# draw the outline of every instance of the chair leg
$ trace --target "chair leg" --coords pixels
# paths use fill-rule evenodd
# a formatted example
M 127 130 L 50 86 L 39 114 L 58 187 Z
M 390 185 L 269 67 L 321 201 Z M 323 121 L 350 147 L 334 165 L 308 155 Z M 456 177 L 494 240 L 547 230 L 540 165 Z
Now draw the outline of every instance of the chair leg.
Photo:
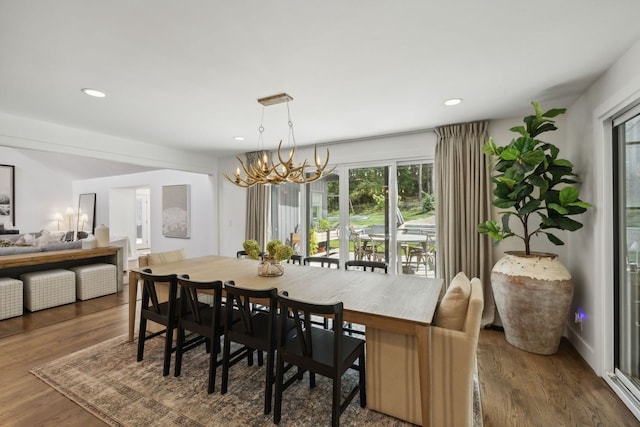
M 364 353 L 359 356 L 359 385 L 360 403 L 360 407 L 365 408 L 366 406 L 366 368 L 365 357 Z
M 276 357 L 276 365 L 275 388 L 274 416 L 273 420 L 275 424 L 279 424 L 281 417 L 282 398 L 284 378 L 283 379 L 284 371 L 284 362 L 282 358 L 278 353 Z
M 275 350 L 271 348 L 267 353 L 266 379 L 265 390 L 264 412 L 265 416 L 271 412 L 272 402 L 273 385 L 274 377 L 274 364 Z
M 174 376 L 176 377 L 180 376 L 181 372 L 182 359 L 184 347 L 185 333 L 184 329 L 179 327 L 177 331 L 176 348 L 176 356 L 174 370 Z
M 144 349 L 145 337 L 146 333 L 147 319 L 143 317 L 140 321 L 139 332 L 138 344 L 137 355 L 137 360 L 138 362 L 143 360 Z
M 228 377 L 230 365 L 230 340 L 225 337 L 224 341 L 223 352 L 223 360 L 222 379 L 221 394 L 225 394 L 227 392 L 228 382 Z
M 168 376 L 170 369 L 171 355 L 173 343 L 173 327 L 167 325 L 164 353 L 164 359 L 163 376 Z
M 332 406 L 332 416 L 331 423 L 333 427 L 338 427 L 339 423 L 341 404 L 341 377 L 339 376 L 333 380 Z
M 217 353 L 214 349 L 215 346 L 212 343 L 212 350 L 209 354 L 209 369 L 208 382 L 208 386 L 207 390 L 209 395 L 214 392 L 215 386 L 216 369 Z

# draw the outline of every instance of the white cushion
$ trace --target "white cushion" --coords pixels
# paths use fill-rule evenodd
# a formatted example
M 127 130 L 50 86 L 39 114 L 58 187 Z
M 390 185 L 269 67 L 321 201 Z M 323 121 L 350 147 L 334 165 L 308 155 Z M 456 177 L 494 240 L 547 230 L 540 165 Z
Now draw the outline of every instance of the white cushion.
M 468 308 L 468 303 L 471 291 L 471 282 L 462 271 L 454 277 L 438 307 L 436 312 L 435 321 L 436 326 L 456 330 L 463 330 Z

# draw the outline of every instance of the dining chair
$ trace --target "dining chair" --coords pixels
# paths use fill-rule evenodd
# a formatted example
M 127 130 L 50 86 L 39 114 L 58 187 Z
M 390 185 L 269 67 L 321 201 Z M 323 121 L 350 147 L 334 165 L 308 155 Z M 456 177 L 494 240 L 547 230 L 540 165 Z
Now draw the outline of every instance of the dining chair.
M 175 347 L 173 347 L 173 333 L 177 326 L 178 321 L 177 312 L 177 277 L 175 274 L 165 275 L 154 275 L 151 269 L 146 269 L 140 270 L 140 275 L 142 282 L 142 295 L 138 338 L 137 359 L 138 362 L 143 361 L 145 341 L 165 333 L 163 376 L 169 375 L 171 357 L 171 353 L 175 351 Z M 147 334 L 147 328 L 149 319 L 150 320 L 165 327 L 163 329 Z M 158 290 L 164 292 L 168 284 L 168 297 L 167 301 L 161 302 L 158 296 Z
M 325 267 L 325 263 L 327 268 L 331 268 L 332 265 L 338 269 L 340 268 L 339 259 L 325 256 L 313 256 L 309 257 L 305 257 L 303 261 L 304 265 L 310 265 L 319 263 L 321 267 Z M 329 319 L 324 317 L 320 323 L 316 319 L 312 323 L 322 325 L 325 329 L 329 329 Z
M 379 270 L 383 270 L 386 275 L 388 272 L 388 263 L 380 261 L 356 260 L 350 260 L 345 262 L 345 270 L 357 269 L 365 271 L 371 271 L 371 272 Z
M 325 256 L 312 256 L 310 257 L 305 257 L 303 261 L 304 265 L 309 265 L 319 263 L 321 267 L 325 267 L 325 263 L 327 268 L 334 266 L 339 269 L 339 258 L 333 258 Z
M 249 289 L 236 286 L 234 281 L 227 281 L 224 285 L 228 307 L 233 306 L 238 312 L 240 321 L 232 322 L 232 311 L 228 309 L 224 336 L 222 382 L 221 393 L 225 394 L 228 389 L 230 367 L 234 365 L 243 358 L 244 354 L 240 354 L 234 358 L 231 353 L 231 342 L 243 345 L 247 352 L 258 351 L 258 364 L 262 365 L 262 352 L 266 352 L 267 358 L 265 373 L 264 404 L 264 414 L 270 414 L 272 406 L 273 385 L 275 378 L 276 327 L 278 316 L 277 288 L 273 288 L 257 290 Z M 266 310 L 256 311 L 254 307 L 256 303 L 260 303 Z M 293 320 L 289 319 L 290 324 L 289 330 L 293 329 Z
M 275 392 L 274 423 L 279 423 L 281 419 L 283 392 L 293 383 L 300 380 L 304 372 L 309 372 L 310 387 L 315 388 L 315 374 L 332 379 L 333 385 L 331 420 L 332 426 L 338 426 L 340 416 L 359 391 L 360 397 L 360 407 L 366 407 L 365 360 L 365 346 L 363 340 L 343 334 L 343 302 L 331 304 L 316 304 L 290 298 L 285 291 L 277 295 L 281 311 L 278 329 Z M 343 402 L 342 400 L 342 375 L 350 368 L 358 369 L 359 373 L 359 383 L 351 389 Z M 311 326 L 311 315 L 330 316 L 334 317 L 334 330 L 325 330 Z M 290 334 L 287 329 L 287 319 L 290 315 L 294 319 L 296 334 Z M 285 381 L 284 375 L 293 366 L 298 367 L 298 372 Z
M 220 340 L 224 332 L 224 326 L 228 316 L 222 315 L 226 311 L 222 303 L 222 281 L 197 282 L 190 280 L 189 275 L 181 275 L 177 277 L 177 282 L 180 288 L 180 297 L 178 307 L 178 318 L 176 358 L 174 376 L 180 376 L 183 358 L 185 352 L 199 346 L 202 342 L 206 342 L 206 349 L 209 354 L 209 365 L 207 389 L 208 394 L 214 392 L 217 367 L 222 364 L 222 360 L 218 361 L 217 357 L 221 349 Z M 203 292 L 210 293 L 213 297 L 213 305 L 199 301 Z M 234 310 L 230 310 L 232 320 L 236 314 Z M 187 331 L 191 333 L 191 338 L 186 339 Z
M 345 270 L 354 270 L 376 272 L 384 272 L 384 274 L 388 274 L 388 263 L 380 261 L 354 260 L 350 260 L 345 262 Z M 350 335 L 354 333 L 363 335 L 365 334 L 363 326 L 358 327 L 354 328 L 353 324 L 347 321 L 344 326 L 344 330 L 348 332 Z

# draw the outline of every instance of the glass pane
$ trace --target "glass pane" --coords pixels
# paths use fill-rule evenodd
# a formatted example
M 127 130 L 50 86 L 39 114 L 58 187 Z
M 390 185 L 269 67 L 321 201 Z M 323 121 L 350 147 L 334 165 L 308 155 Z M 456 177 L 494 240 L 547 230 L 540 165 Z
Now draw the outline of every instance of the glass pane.
M 367 167 L 365 168 L 353 168 L 349 170 L 349 228 L 350 232 L 349 241 L 349 259 L 361 259 L 379 261 L 388 261 L 389 253 L 388 198 L 388 167 Z
M 616 127 L 614 140 L 617 140 L 617 163 L 615 169 L 619 174 L 616 180 L 618 199 L 618 243 L 617 258 L 618 270 L 616 288 L 618 300 L 617 309 L 617 368 L 626 378 L 628 384 L 635 385 L 635 393 L 639 395 L 638 388 L 640 380 L 640 274 L 638 270 L 640 246 L 640 115 Z
M 340 245 L 339 240 L 339 174 L 335 172 L 319 180 L 309 184 L 309 221 L 310 225 L 309 236 L 309 255 L 318 256 L 327 256 L 339 258 Z
M 432 177 L 433 167 L 432 163 L 397 166 L 398 206 L 397 214 L 398 218 L 398 229 L 397 242 L 399 249 L 397 253 L 398 260 L 402 273 L 435 277 L 436 258 L 435 245 L 436 241 L 435 202 Z
M 301 201 L 301 185 L 293 183 L 286 183 L 272 186 L 271 220 L 272 218 L 271 231 L 271 239 L 277 239 L 288 245 L 293 247 L 296 254 L 303 254 L 301 246 L 301 220 L 302 216 Z

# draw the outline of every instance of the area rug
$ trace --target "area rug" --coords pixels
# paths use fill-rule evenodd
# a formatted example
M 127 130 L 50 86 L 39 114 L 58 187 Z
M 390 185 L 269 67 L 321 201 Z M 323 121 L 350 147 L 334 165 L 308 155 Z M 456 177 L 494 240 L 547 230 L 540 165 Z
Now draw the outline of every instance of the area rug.
M 136 362 L 136 343 L 128 342 L 124 335 L 58 359 L 31 370 L 33 374 L 82 407 L 111 426 L 273 426 L 273 415 L 263 416 L 264 367 L 250 366 L 242 362 L 231 368 L 228 393 L 220 395 L 221 367 L 216 378 L 216 391 L 210 395 L 206 393 L 207 365 L 208 359 L 203 346 L 184 355 L 181 377 L 174 377 L 173 372 L 167 377 L 162 377 L 162 339 L 153 339 L 146 342 L 144 361 Z M 316 389 L 309 389 L 307 375 L 304 380 L 291 386 L 284 393 L 281 426 L 313 426 L 330 424 L 331 392 L 331 381 L 318 375 Z M 411 424 L 359 406 L 357 396 L 341 416 L 340 423 L 344 426 L 407 426 Z M 345 373 L 342 390 L 347 390 L 357 383 L 357 371 Z M 479 397 L 475 388 L 474 427 L 482 426 Z

